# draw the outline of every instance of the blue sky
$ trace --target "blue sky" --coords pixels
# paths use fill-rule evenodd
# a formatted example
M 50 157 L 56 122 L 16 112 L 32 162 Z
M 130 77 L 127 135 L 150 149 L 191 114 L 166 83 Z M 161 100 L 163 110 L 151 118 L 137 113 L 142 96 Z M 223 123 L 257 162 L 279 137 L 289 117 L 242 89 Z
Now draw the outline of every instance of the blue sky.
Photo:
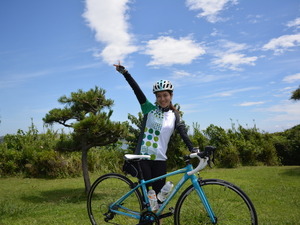
M 231 121 L 238 123 L 245 127 L 257 126 L 261 131 L 271 132 L 282 131 L 300 123 L 300 103 L 289 100 L 291 93 L 300 83 L 300 2 L 296 0 L 275 1 L 271 0 L 145 0 L 141 1 L 117 0 L 87 0 L 83 1 L 65 0 L 1 0 L 0 8 L 0 135 L 17 133 L 18 128 L 27 131 L 32 119 L 40 132 L 44 131 L 42 119 L 49 110 L 62 106 L 56 101 L 60 97 L 75 92 L 79 89 L 88 90 L 96 86 L 106 89 L 106 97 L 114 100 L 112 120 L 126 121 L 128 113 L 136 115 L 140 110 L 138 102 L 122 76 L 115 71 L 112 65 L 120 60 L 131 73 L 144 91 L 149 100 L 155 102 L 154 96 L 151 91 L 153 83 L 160 79 L 169 79 L 175 86 L 173 102 L 179 103 L 184 114 L 183 118 L 189 126 L 197 122 L 203 130 L 212 123 L 225 129 L 231 128 Z M 63 128 L 57 125 L 54 129 Z

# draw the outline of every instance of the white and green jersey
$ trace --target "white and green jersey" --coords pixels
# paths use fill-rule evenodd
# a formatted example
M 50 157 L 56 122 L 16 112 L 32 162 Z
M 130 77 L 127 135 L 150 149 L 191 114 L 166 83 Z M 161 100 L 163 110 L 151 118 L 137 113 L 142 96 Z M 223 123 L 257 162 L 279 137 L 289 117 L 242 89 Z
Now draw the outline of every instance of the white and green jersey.
M 144 104 L 141 105 L 142 111 L 144 115 L 147 114 L 147 118 L 144 130 L 142 143 L 141 144 L 140 154 L 147 155 L 154 155 L 156 160 L 166 160 L 167 158 L 166 154 L 170 138 L 175 128 L 175 123 L 176 119 L 175 114 L 171 109 L 165 112 L 159 107 L 154 105 L 147 100 Z

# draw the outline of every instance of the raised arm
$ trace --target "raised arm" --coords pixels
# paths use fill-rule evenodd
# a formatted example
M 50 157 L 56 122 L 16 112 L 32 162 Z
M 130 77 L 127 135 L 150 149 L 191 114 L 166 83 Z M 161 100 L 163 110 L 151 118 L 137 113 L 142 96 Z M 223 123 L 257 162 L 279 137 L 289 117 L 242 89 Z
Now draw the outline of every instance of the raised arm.
M 115 69 L 124 76 L 126 80 L 133 90 L 138 100 L 141 105 L 145 103 L 147 99 L 146 98 L 146 97 L 142 91 L 139 86 L 133 78 L 125 68 L 125 67 L 119 64 L 115 64 L 113 65 L 117 68 Z

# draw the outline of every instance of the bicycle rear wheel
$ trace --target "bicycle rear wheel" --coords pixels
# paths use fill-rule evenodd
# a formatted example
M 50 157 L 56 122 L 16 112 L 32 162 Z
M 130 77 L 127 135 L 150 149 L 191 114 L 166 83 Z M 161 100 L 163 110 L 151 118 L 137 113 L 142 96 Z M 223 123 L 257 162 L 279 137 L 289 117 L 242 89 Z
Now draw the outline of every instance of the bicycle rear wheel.
M 258 224 L 256 211 L 249 197 L 238 187 L 228 182 L 217 179 L 208 179 L 199 181 L 202 188 L 217 219 L 217 224 L 228 225 L 242 224 L 245 225 L 256 225 Z M 212 223 L 200 199 L 192 184 L 182 193 L 177 202 L 174 214 L 175 225 L 198 224 L 212 224 Z
M 114 202 L 131 190 L 134 186 L 134 184 L 131 180 L 124 176 L 120 174 L 112 174 L 114 173 L 104 175 L 98 178 L 93 184 L 88 195 L 87 201 L 87 205 L 88 213 L 91 223 L 95 225 L 104 224 L 107 222 L 111 222 L 119 224 L 136 224 L 137 220 L 126 216 L 120 215 L 116 215 L 109 210 L 110 204 Z M 139 190 L 137 190 L 127 198 L 122 204 L 122 208 L 128 208 L 138 214 L 140 214 L 142 207 L 142 196 Z M 117 210 L 127 212 L 129 212 L 118 207 Z

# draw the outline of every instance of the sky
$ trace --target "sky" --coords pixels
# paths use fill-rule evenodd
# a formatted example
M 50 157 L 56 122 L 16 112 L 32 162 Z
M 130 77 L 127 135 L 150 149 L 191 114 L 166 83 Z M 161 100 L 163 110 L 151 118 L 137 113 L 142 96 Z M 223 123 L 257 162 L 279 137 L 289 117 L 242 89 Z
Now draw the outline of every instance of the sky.
M 106 90 L 106 97 L 114 100 L 112 120 L 122 122 L 127 120 L 128 113 L 135 115 L 141 110 L 139 104 L 123 76 L 115 71 L 113 64 L 119 61 L 124 65 L 135 79 L 151 102 L 155 102 L 155 97 L 152 92 L 152 85 L 158 80 L 163 79 L 170 80 L 174 86 L 173 103 L 178 103 L 184 113 L 183 119 L 191 128 L 197 123 L 202 131 L 211 124 L 227 129 L 238 124 L 246 128 L 256 127 L 263 132 L 279 132 L 300 124 L 300 101 L 290 101 L 291 92 L 297 89 L 300 83 L 300 0 L 143 0 L 77 0 L 0 0 L 0 135 L 14 134 L 20 129 L 27 132 L 32 122 L 41 133 L 46 131 L 42 120 L 51 109 L 65 107 L 58 102 L 59 97 L 81 90 L 87 91 L 97 86 Z M 60 129 L 64 127 L 56 125 L 52 129 Z

